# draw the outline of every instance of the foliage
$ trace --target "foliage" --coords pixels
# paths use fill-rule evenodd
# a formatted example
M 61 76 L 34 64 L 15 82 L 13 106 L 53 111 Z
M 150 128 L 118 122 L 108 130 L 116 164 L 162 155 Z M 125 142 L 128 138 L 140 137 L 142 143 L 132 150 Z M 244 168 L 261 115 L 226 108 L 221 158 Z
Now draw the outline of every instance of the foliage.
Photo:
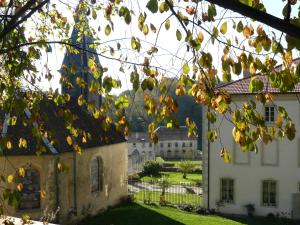
M 294 57 L 299 54 L 300 41 L 299 15 L 293 15 L 293 10 L 298 8 L 297 0 L 283 1 L 282 10 L 283 20 L 267 14 L 271 4 L 261 0 L 220 1 L 174 0 L 152 0 L 131 2 L 119 0 L 102 1 L 90 0 L 80 0 L 77 6 L 72 5 L 73 1 L 62 0 L 56 3 L 45 0 L 13 0 L 0 0 L 0 98 L 1 122 L 7 121 L 8 129 L 19 124 L 29 127 L 33 136 L 37 154 L 45 153 L 45 148 L 42 139 L 49 138 L 51 143 L 56 143 L 56 133 L 45 126 L 46 116 L 40 113 L 42 100 L 53 101 L 59 108 L 73 101 L 90 112 L 105 130 L 112 126 L 122 133 L 128 135 L 128 122 L 124 108 L 132 106 L 133 98 L 131 93 L 141 92 L 144 105 L 140 114 L 150 117 L 147 129 L 153 141 L 157 142 L 156 128 L 161 124 L 165 124 L 169 127 L 175 127 L 180 124 L 175 116 L 182 106 L 186 111 L 191 108 L 178 103 L 180 96 L 208 109 L 207 118 L 212 124 L 208 137 L 210 141 L 215 141 L 220 135 L 217 128 L 220 121 L 215 118 L 219 115 L 233 124 L 232 136 L 244 151 L 258 151 L 257 143 L 260 139 L 266 144 L 276 139 L 294 140 L 296 129 L 291 117 L 283 107 L 278 106 L 278 116 L 273 127 L 265 123 L 264 116 L 258 109 L 262 106 L 274 101 L 275 97 L 260 80 L 265 79 L 269 85 L 283 93 L 293 90 L 300 78 L 300 66 L 293 63 Z M 73 43 L 69 38 L 70 30 L 75 26 L 79 32 L 76 42 L 83 42 L 84 37 L 94 37 L 93 43 L 87 43 L 91 56 L 83 71 L 73 66 L 63 65 L 61 70 L 75 75 L 70 79 L 63 75 L 58 79 L 52 67 L 52 53 L 62 47 L 70 54 L 81 54 L 87 49 L 82 49 L 78 43 Z M 249 91 L 253 93 L 254 98 L 245 101 L 242 107 L 236 107 L 230 94 L 219 85 L 240 77 L 245 71 L 252 76 Z M 64 118 L 66 128 L 69 134 L 65 141 L 78 153 L 82 153 L 82 145 L 90 141 L 86 132 L 76 127 L 72 113 L 68 110 L 62 110 L 58 116 Z M 5 187 L 1 199 L 13 205 L 17 204 L 22 187 L 18 182 L 17 174 L 1 174 L 1 181 Z M 32 143 L 24 137 L 10 137 L 2 135 L 0 139 L 0 152 L 5 155 L 6 151 L 27 149 Z M 129 78 L 133 91 L 127 96 L 114 96 L 113 91 L 120 88 L 124 82 L 113 76 L 110 67 L 119 68 L 118 73 Z M 42 90 L 40 82 L 56 80 L 69 91 L 78 86 L 81 90 L 79 96 L 71 96 L 66 92 L 61 93 L 56 89 Z M 189 137 L 197 134 L 197 117 L 193 118 L 189 115 L 184 121 L 189 128 Z M 222 157 L 227 163 L 231 162 L 230 150 L 225 146 L 220 149 Z M 166 83 L 166 77 L 178 76 L 172 83 L 175 87 L 175 95 L 169 92 L 170 83 Z M 101 107 L 85 95 L 103 96 Z M 94 80 L 89 84 L 83 77 L 77 76 L 83 72 L 90 74 Z M 164 55 L 169 55 L 171 60 L 164 64 L 160 58 Z M 171 46 L 167 46 L 159 40 L 164 36 Z M 30 118 L 23 115 L 26 108 L 32 113 Z M 225 16 L 233 10 L 242 15 Z M 121 31 L 124 27 L 132 31 L 130 35 Z M 180 46 L 174 51 L 174 40 Z M 214 3 L 229 9 L 224 11 Z M 101 63 L 97 63 L 96 56 L 101 57 Z M 74 139 L 81 139 L 80 143 L 75 143 Z M 139 117 L 131 121 L 140 121 Z M 213 52 L 218 47 L 218 54 Z M 0 129 L 5 132 L 3 124 Z M 249 16 L 258 22 L 253 22 Z M 282 34 L 273 30 L 278 29 Z M 0 213 L 4 212 L 1 206 Z M 92 25 L 87 25 L 90 20 Z
M 146 161 L 143 167 L 143 175 L 150 176 L 158 176 L 161 170 L 161 166 L 159 162 L 152 160 L 154 161 Z
M 157 182 L 159 178 L 164 177 L 166 177 L 169 181 L 170 183 L 175 184 L 187 183 L 196 184 L 200 184 L 202 180 L 202 175 L 200 174 L 187 174 L 187 176 L 185 179 L 182 177 L 182 173 L 176 172 L 160 172 L 160 174 L 158 177 L 146 176 L 141 177 L 141 180 L 144 182 Z
M 184 180 L 185 179 L 187 178 L 187 174 L 190 172 L 192 172 L 192 171 L 196 166 L 195 164 L 190 161 L 184 160 L 186 161 L 181 161 L 178 165 L 178 166 L 182 172 Z

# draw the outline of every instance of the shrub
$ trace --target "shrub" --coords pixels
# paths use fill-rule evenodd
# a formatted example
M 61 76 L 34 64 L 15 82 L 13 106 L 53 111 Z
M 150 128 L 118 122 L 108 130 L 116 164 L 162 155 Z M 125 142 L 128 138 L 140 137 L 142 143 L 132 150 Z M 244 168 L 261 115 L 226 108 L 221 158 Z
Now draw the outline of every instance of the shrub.
M 143 170 L 143 174 L 147 176 L 158 176 L 161 170 L 161 164 L 160 166 L 159 162 L 155 161 L 147 161 L 144 165 Z

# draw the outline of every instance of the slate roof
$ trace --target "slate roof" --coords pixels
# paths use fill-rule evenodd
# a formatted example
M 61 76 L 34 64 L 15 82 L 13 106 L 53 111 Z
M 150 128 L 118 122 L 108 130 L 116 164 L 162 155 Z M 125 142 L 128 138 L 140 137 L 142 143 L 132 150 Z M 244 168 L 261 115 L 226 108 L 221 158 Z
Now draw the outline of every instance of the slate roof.
M 83 149 L 119 143 L 126 141 L 123 135 L 117 132 L 113 127 L 105 132 L 101 126 L 101 119 L 96 119 L 84 109 L 78 105 L 76 101 L 72 100 L 67 104 L 63 106 L 56 106 L 53 101 L 48 100 L 46 101 L 42 101 L 40 107 L 40 112 L 41 116 L 44 120 L 39 123 L 43 124 L 44 129 L 50 132 L 52 137 L 46 138 L 51 142 L 58 153 L 73 152 L 73 148 L 68 144 L 66 140 L 70 132 L 66 128 L 66 122 L 63 117 L 58 114 L 62 110 L 69 109 L 72 113 L 75 119 L 73 123 L 74 127 L 85 131 L 90 134 L 91 139 L 87 139 L 86 143 L 82 143 L 82 135 L 74 141 Z M 22 125 L 22 121 L 19 117 L 15 126 L 8 126 L 7 132 L 5 137 L 11 140 L 13 148 L 10 150 L 7 149 L 3 150 L 5 155 L 35 155 L 38 144 L 37 140 L 40 140 L 46 151 L 44 154 L 53 154 L 44 142 L 40 139 L 36 139 L 32 134 L 33 125 L 29 126 Z M 26 139 L 29 147 L 26 149 L 18 147 L 19 137 L 22 137 Z M 4 118 L 4 112 L 0 117 Z M 25 114 L 19 116 L 26 116 Z
M 158 139 L 159 141 L 172 140 L 197 140 L 197 137 L 188 138 L 188 127 L 184 126 L 181 126 L 177 128 L 171 128 L 173 129 L 168 128 L 165 126 L 161 126 L 156 129 L 157 136 L 158 134 Z
M 253 76 L 248 76 L 238 80 L 233 81 L 228 83 L 222 84 L 216 88 L 220 90 L 225 90 L 229 93 L 233 95 L 248 94 L 255 94 L 251 92 L 249 90 L 249 85 L 252 77 L 257 77 L 257 79 L 262 80 L 264 84 L 264 90 L 262 91 L 277 94 L 275 93 L 280 93 L 280 90 L 271 86 L 270 82 L 268 82 L 267 77 L 260 74 L 257 74 Z M 287 93 L 300 93 L 300 83 L 296 84 L 294 89 Z M 300 62 L 300 58 L 294 60 L 294 64 L 299 64 Z M 282 65 L 275 67 L 275 70 L 280 70 L 282 67 Z
M 130 143 L 143 142 L 143 141 L 146 142 L 151 142 L 150 138 L 149 137 L 148 133 L 142 132 L 133 132 L 132 134 L 131 132 L 128 138 L 128 142 Z

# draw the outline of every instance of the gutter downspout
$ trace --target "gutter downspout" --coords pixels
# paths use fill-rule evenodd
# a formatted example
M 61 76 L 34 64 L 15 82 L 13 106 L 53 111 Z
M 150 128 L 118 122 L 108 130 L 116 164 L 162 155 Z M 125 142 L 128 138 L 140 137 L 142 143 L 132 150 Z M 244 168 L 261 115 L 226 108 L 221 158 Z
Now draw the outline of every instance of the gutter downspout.
M 74 150 L 73 152 L 73 191 L 74 207 L 74 215 L 77 216 L 77 179 L 76 181 L 77 175 L 77 154 Z
M 208 187 L 207 194 L 207 202 L 208 200 L 207 205 L 209 211 L 210 207 L 210 142 L 211 141 L 207 140 L 208 141 L 207 146 L 207 155 L 208 153 L 207 158 L 207 182 L 208 184 L 207 189 Z M 207 133 L 210 129 L 210 123 L 208 119 L 207 128 Z M 208 112 L 210 111 L 208 107 Z

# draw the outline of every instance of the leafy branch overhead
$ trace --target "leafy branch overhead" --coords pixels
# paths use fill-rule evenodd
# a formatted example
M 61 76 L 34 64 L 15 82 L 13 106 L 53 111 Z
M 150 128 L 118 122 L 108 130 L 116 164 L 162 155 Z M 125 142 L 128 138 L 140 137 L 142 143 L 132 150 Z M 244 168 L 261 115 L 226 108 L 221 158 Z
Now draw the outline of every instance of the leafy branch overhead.
M 295 0 L 284 1 L 238 0 L 162 0 L 132 1 L 112 0 L 106 1 L 82 0 L 75 6 L 74 1 L 0 0 L 0 92 L 1 124 L 0 152 L 4 155 L 9 151 L 28 149 L 32 142 L 37 143 L 35 153 L 42 154 L 47 150 L 42 140 L 47 139 L 51 145 L 56 146 L 58 142 L 57 132 L 47 126 L 49 118 L 42 113 L 44 101 L 57 106 L 56 119 L 62 121 L 67 134 L 63 143 L 78 153 L 82 153 L 84 147 L 95 138 L 76 123 L 77 117 L 68 106 L 74 103 L 95 120 L 95 124 L 100 126 L 104 133 L 113 129 L 126 136 L 129 132 L 127 115 L 134 110 L 139 121 L 146 124 L 150 136 L 155 143 L 158 139 L 156 128 L 160 125 L 175 128 L 184 124 L 189 127 L 189 136 L 197 136 L 197 128 L 201 123 L 194 115 L 184 119 L 175 117 L 180 110 L 192 111 L 184 102 L 193 99 L 193 105 L 199 105 L 207 110 L 206 118 L 211 124 L 207 137 L 211 141 L 218 141 L 222 144 L 222 135 L 218 130 L 224 119 L 232 124 L 232 137 L 243 151 L 259 151 L 257 143 L 261 141 L 266 144 L 276 139 L 294 140 L 296 130 L 293 119 L 283 106 L 278 105 L 274 125 L 266 124 L 261 107 L 276 102 L 276 96 L 270 92 L 270 88 L 282 93 L 287 93 L 294 90 L 300 79 L 300 66 L 296 63 L 300 48 L 300 14 L 295 14 L 299 7 L 299 2 Z M 239 106 L 234 98 L 224 86 L 231 81 L 242 78 L 245 74 L 250 77 L 246 89 L 251 95 Z M 13 137 L 6 131 L 19 126 L 26 127 L 34 140 L 29 140 L 27 136 Z M 64 61 L 60 69 L 55 66 L 62 51 L 66 51 L 66 56 L 80 56 L 72 62 Z M 16 186 L 16 193 L 22 189 L 13 173 L 8 177 L 3 177 L 2 181 Z M 223 145 L 219 154 L 227 163 L 231 161 L 230 149 Z M 5 199 L 13 203 L 17 201 L 15 193 L 6 192 Z M 282 14 L 277 18 L 278 12 L 269 12 L 271 4 L 277 4 Z M 104 142 L 110 138 L 101 133 L 102 137 L 95 137 Z M 134 101 L 140 101 L 144 108 L 135 107 Z M 45 89 L 41 87 L 49 83 L 52 88 Z M 124 89 L 133 89 L 118 96 Z M 61 89 L 52 84 L 59 81 Z M 71 33 L 76 29 L 76 35 Z

